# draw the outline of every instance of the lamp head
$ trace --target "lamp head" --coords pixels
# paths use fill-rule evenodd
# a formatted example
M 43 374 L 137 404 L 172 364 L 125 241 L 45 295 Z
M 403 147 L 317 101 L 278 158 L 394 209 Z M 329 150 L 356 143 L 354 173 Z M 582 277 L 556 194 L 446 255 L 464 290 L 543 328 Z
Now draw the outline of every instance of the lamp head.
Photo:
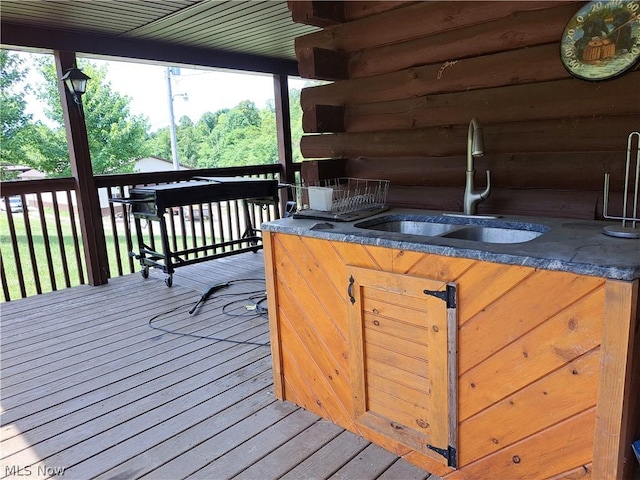
M 62 78 L 67 88 L 72 95 L 76 103 L 80 105 L 80 97 L 85 93 L 86 89 L 87 82 L 90 78 L 79 69 L 74 67 L 66 71 Z

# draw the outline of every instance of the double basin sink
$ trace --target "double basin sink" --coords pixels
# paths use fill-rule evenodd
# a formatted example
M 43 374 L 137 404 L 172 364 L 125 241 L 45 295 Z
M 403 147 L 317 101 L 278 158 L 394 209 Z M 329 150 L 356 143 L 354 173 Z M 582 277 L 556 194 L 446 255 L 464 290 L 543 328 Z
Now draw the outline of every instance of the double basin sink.
M 521 243 L 530 241 L 544 234 L 549 230 L 548 226 L 533 223 L 513 222 L 490 217 L 455 215 L 448 216 L 444 215 L 437 216 L 417 215 L 387 215 L 354 224 L 358 228 L 425 237 L 437 237 L 500 244 Z

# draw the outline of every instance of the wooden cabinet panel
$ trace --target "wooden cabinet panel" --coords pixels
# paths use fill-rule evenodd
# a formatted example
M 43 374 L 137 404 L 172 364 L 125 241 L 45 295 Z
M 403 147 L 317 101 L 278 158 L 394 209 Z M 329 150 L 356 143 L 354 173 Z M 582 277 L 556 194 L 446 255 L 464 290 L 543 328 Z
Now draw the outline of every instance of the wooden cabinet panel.
M 598 366 L 601 350 L 595 349 L 537 381 L 495 403 L 490 407 L 466 421 L 460 421 L 460 463 L 465 464 L 494 452 L 552 426 L 560 420 L 579 413 L 594 406 L 596 401 Z
M 596 408 L 594 407 L 569 418 L 522 441 L 502 449 L 467 466 L 458 475 L 454 474 L 447 478 L 459 480 L 484 479 L 499 479 L 520 480 L 543 479 L 573 469 L 577 465 L 587 465 L 592 459 L 593 440 Z M 604 477 L 594 477 L 599 479 Z
M 570 273 L 539 270 L 522 281 L 512 283 L 512 288 L 485 308 L 471 319 L 465 319 L 460 331 L 460 349 L 465 353 L 460 359 L 460 372 L 463 374 L 503 348 L 537 327 L 603 284 L 605 280 L 595 277 L 580 276 Z
M 265 255 L 276 396 L 293 402 L 368 439 L 432 473 L 448 479 L 503 478 L 581 478 L 598 471 L 598 478 L 629 478 L 633 459 L 629 444 L 638 433 L 637 393 L 640 377 L 631 373 L 638 370 L 638 282 L 620 282 L 594 277 L 522 267 L 281 234 L 265 234 Z M 440 292 L 455 283 L 457 313 L 451 313 L 441 299 L 424 294 L 424 290 Z M 456 449 L 456 469 L 448 465 L 450 460 L 425 446 L 429 444 L 449 453 L 450 446 Z
M 457 335 L 456 286 L 451 283 L 348 266 L 350 305 L 348 309 L 351 374 L 353 389 L 353 415 L 357 424 L 365 426 L 453 467 L 457 466 L 457 406 L 456 339 Z
M 460 375 L 460 396 L 465 399 L 460 403 L 460 420 L 469 418 L 513 392 L 530 384 L 599 346 L 602 333 L 602 327 L 604 288 L 600 288 L 574 303 L 510 343 L 501 346 L 500 350 L 470 370 Z M 554 395 L 568 387 L 563 381 L 547 393 Z M 595 405 L 597 399 L 593 396 L 590 400 L 591 405 Z M 462 350 L 463 341 L 460 345 Z

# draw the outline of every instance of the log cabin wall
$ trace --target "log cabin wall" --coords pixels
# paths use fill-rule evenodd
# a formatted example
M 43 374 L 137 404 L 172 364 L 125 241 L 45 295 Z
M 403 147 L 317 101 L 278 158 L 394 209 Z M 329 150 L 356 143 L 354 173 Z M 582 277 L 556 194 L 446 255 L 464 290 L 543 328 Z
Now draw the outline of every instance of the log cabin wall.
M 590 82 L 571 77 L 560 61 L 560 40 L 567 22 L 586 2 L 547 1 L 491 2 L 325 2 L 288 2 L 294 21 L 324 27 L 321 31 L 295 39 L 301 77 L 333 81 L 327 84 L 303 89 L 301 96 L 305 136 L 301 140 L 302 155 L 313 162 L 303 162 L 303 176 L 308 180 L 336 173 L 353 177 L 389 179 L 391 184 L 388 200 L 391 205 L 462 211 L 465 178 L 467 134 L 470 120 L 476 116 L 484 129 L 485 156 L 475 159 L 476 189 L 485 187 L 485 170 L 491 170 L 492 194 L 479 207 L 479 213 L 519 214 L 592 219 L 602 219 L 603 174 L 610 173 L 612 194 L 610 214 L 619 214 L 629 132 L 640 129 L 640 70 L 637 65 L 617 78 L 601 82 Z

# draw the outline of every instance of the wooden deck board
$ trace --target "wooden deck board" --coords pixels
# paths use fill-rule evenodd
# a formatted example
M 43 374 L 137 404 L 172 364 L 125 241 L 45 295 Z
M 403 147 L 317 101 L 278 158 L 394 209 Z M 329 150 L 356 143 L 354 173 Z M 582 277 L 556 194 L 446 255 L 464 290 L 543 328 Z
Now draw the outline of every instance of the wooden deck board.
M 429 474 L 354 435 L 287 402 L 274 398 L 267 318 L 252 309 L 264 294 L 264 275 L 262 252 L 229 257 L 176 269 L 173 288 L 166 288 L 163 273 L 152 270 L 148 280 L 137 274 L 111 279 L 108 285 L 97 287 L 81 286 L 2 304 L 1 404 L 0 478 L 49 478 L 56 469 L 63 469 L 65 479 L 200 478 L 290 478 L 425 479 Z M 210 286 L 229 281 L 231 285 L 216 292 L 192 314 L 187 313 Z

